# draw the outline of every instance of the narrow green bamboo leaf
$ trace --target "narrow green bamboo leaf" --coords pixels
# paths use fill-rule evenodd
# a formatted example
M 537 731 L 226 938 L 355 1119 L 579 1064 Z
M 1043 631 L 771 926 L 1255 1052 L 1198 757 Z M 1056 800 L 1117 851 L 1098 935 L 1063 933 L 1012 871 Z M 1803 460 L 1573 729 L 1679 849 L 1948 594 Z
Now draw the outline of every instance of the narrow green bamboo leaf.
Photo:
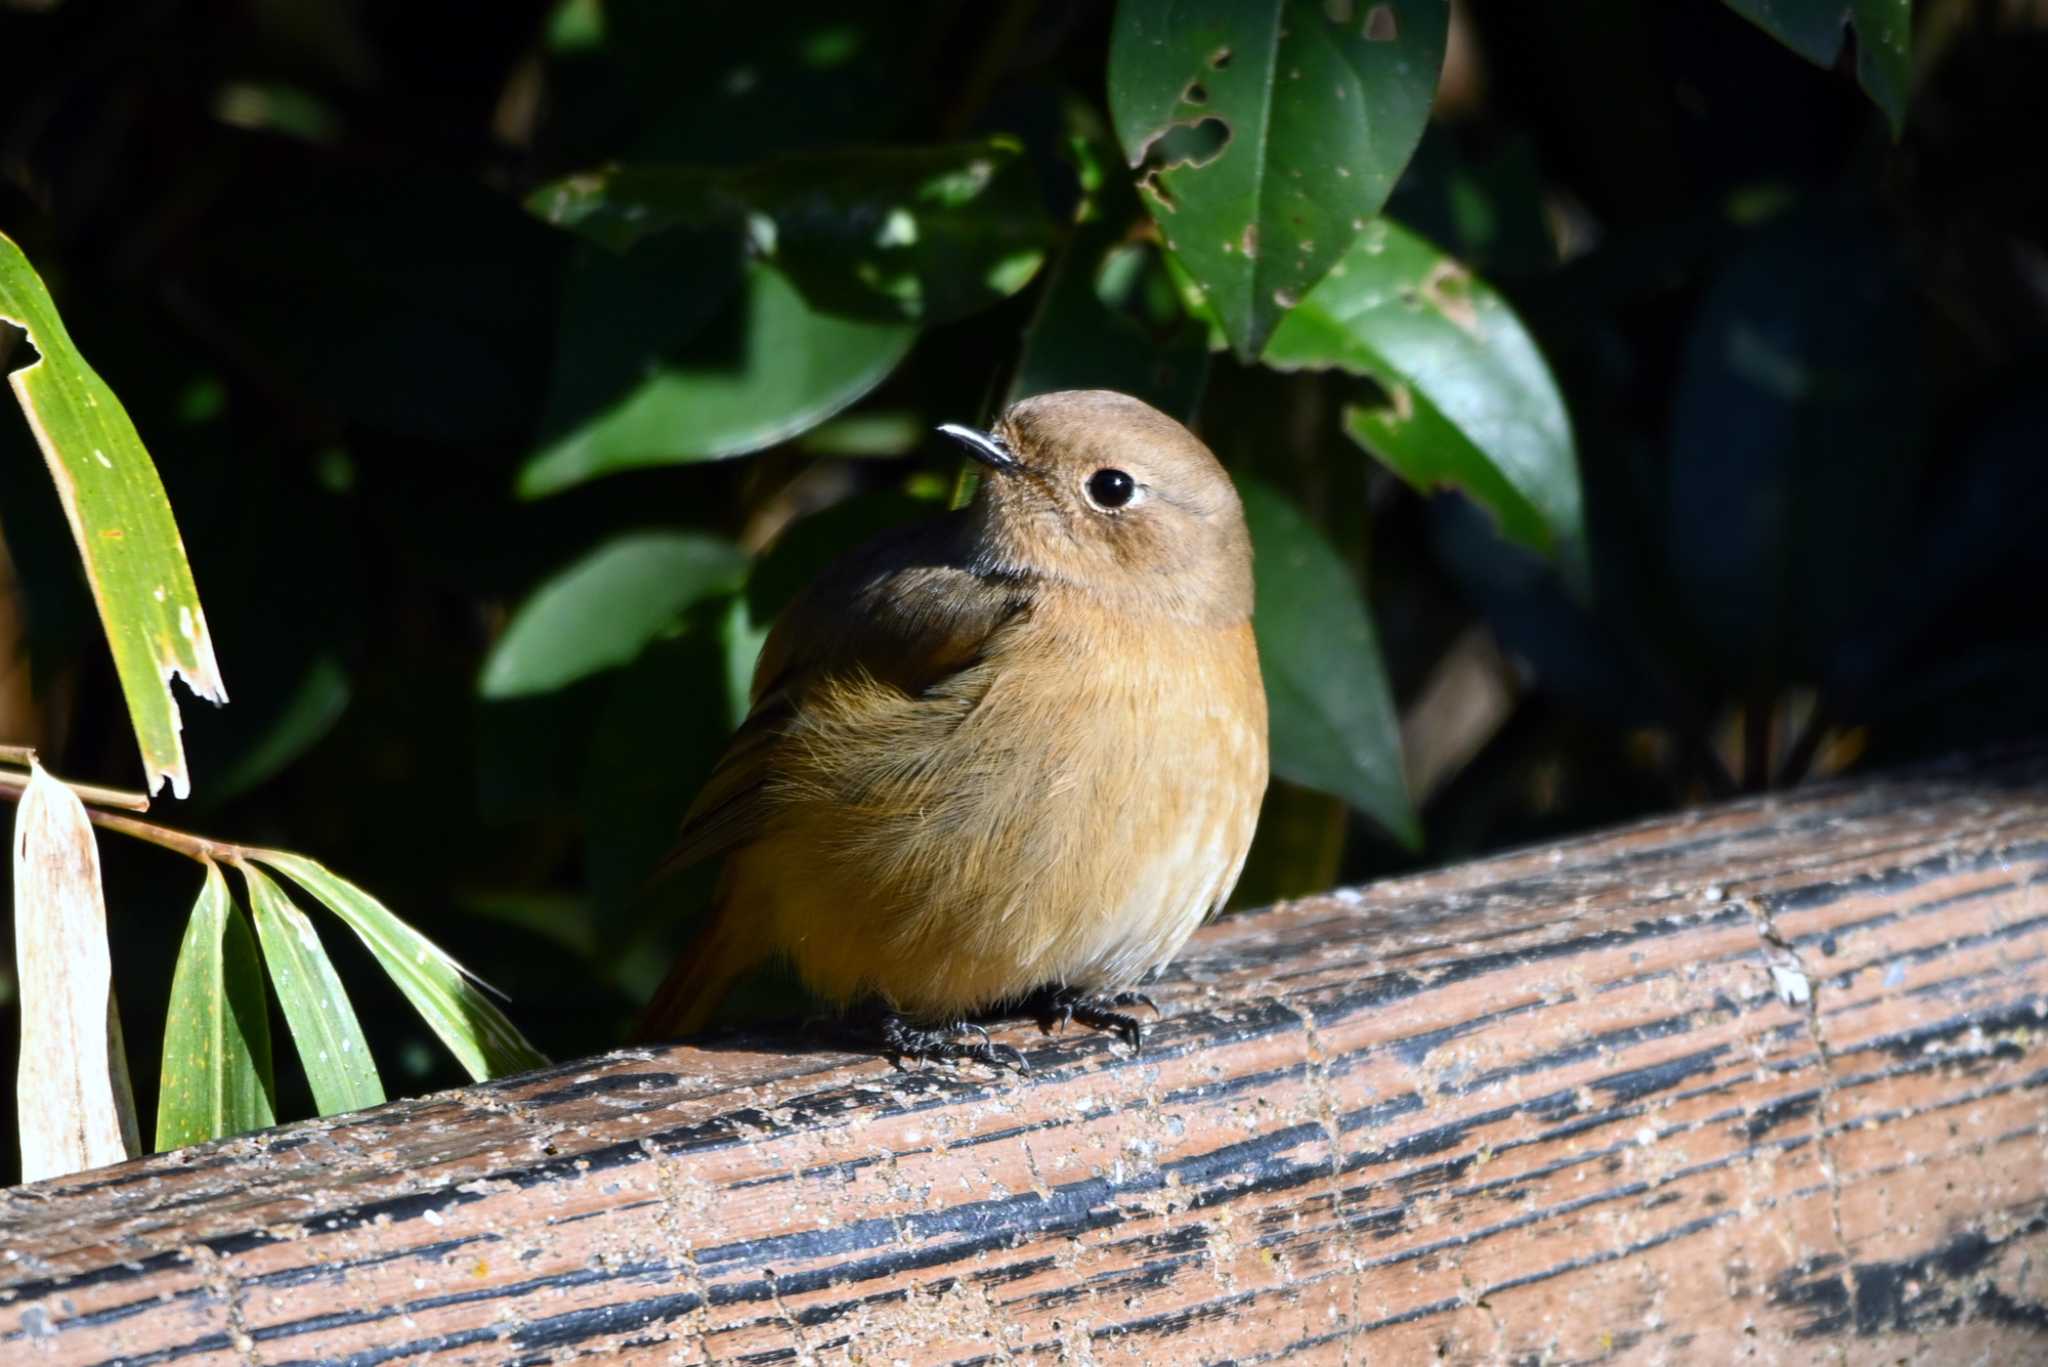
M 328 1115 L 381 1104 L 385 1098 L 376 1066 L 345 989 L 311 922 L 270 878 L 252 864 L 239 865 L 248 887 L 264 957 L 319 1113 Z
M 747 559 L 737 547 L 722 539 L 692 532 L 660 530 L 629 533 L 605 543 L 543 582 L 518 609 L 487 658 L 478 687 L 485 698 L 508 698 L 548 692 L 607 669 L 629 663 L 651 639 L 675 624 L 684 609 L 697 602 L 737 590 L 746 575 Z
M 1254 480 L 1239 479 L 1240 491 L 1255 551 L 1255 629 L 1268 700 L 1272 771 L 1276 777 L 1343 798 L 1412 849 L 1421 845 L 1421 828 L 1405 784 L 1398 716 L 1372 623 L 1357 578 L 1306 517 L 1277 491 Z
M 1241 360 L 1256 358 L 1278 321 L 1317 283 L 1384 203 L 1423 133 L 1446 48 L 1450 6 L 1440 0 L 1122 0 L 1116 6 L 1108 69 L 1108 98 L 1118 135 L 1168 247 L 1202 286 Z
M 228 701 L 190 567 L 167 497 L 150 457 L 118 399 L 74 347 L 46 288 L 16 244 L 0 233 L 0 319 L 25 330 L 40 359 L 8 376 L 59 492 L 114 659 L 141 753 L 147 788 L 154 794 L 167 779 L 176 797 L 190 793 L 178 707 L 169 685 L 172 674 L 182 676 L 194 694 L 219 704 Z
M 1388 395 L 1381 404 L 1352 406 L 1345 415 L 1348 434 L 1412 485 L 1426 492 L 1445 486 L 1461 490 L 1492 515 L 1507 538 L 1560 560 L 1571 579 L 1582 578 L 1583 513 L 1574 439 L 1562 398 L 1534 341 L 1499 294 L 1425 240 L 1383 218 L 1374 222 L 1328 276 L 1276 330 L 1262 359 L 1275 369 L 1339 368 L 1375 379 Z
M 257 946 L 219 868 L 209 861 L 204 884 L 188 922 L 173 977 L 165 1029 L 155 1143 L 158 1152 L 269 1126 L 275 1122 L 273 1069 L 266 996 Z
M 1853 23 L 1857 41 L 1857 75 L 1863 90 L 1885 115 L 1895 140 L 1902 134 L 1907 112 L 1911 75 L 1911 0 L 1725 0 L 1729 7 L 1760 27 L 1797 54 L 1825 70 L 1835 67 L 1849 27 Z
M 471 1076 L 479 1080 L 542 1066 L 548 1061 L 494 1005 L 457 961 L 362 889 L 309 858 L 285 852 L 265 850 L 255 857 L 286 875 L 349 925 L 367 946 L 403 994 Z

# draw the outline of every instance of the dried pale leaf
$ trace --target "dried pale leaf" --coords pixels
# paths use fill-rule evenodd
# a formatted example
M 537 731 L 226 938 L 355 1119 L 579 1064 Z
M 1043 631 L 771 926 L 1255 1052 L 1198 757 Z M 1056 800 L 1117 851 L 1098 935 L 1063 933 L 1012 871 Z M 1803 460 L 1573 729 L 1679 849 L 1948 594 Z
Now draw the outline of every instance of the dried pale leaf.
M 17 810 L 13 863 L 15 939 L 21 1015 L 21 1046 L 16 1092 L 24 1181 L 35 1181 L 121 1161 L 139 1152 L 139 1139 L 114 998 L 96 842 L 82 802 L 36 765 Z
M 146 786 L 153 794 L 168 780 L 175 795 L 185 797 L 190 785 L 180 733 L 182 723 L 169 680 L 179 674 L 196 695 L 220 704 L 228 700 L 182 541 L 155 467 L 119 400 L 74 347 L 46 288 L 16 244 L 0 233 L 0 320 L 24 329 L 40 358 L 8 377 L 56 484 L 108 639 L 140 747 Z

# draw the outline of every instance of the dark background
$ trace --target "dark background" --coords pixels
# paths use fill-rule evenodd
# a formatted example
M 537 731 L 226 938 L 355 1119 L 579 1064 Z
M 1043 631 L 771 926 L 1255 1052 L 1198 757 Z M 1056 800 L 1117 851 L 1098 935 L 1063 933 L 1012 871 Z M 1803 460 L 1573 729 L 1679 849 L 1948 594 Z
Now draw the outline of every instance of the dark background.
M 596 28 L 582 5 L 321 0 L 0 4 L 0 224 L 44 274 L 81 349 L 127 404 L 170 489 L 234 705 L 185 705 L 196 797 L 156 808 L 169 825 L 307 852 L 367 887 L 509 994 L 513 1018 L 557 1058 L 610 1046 L 682 925 L 628 897 L 731 724 L 714 609 L 621 670 L 513 703 L 479 699 L 478 669 L 513 608 L 563 563 L 625 528 L 692 526 L 755 545 L 786 524 L 781 578 L 948 485 L 956 458 L 924 435 L 935 422 L 984 420 L 1016 363 L 1037 288 L 923 333 L 904 363 L 858 405 L 892 455 L 844 458 L 845 427 L 742 458 L 613 475 L 531 502 L 513 481 L 540 438 L 573 239 L 526 214 L 519 197 L 543 181 L 614 157 L 735 165 L 797 150 L 1013 133 L 1024 141 L 1054 223 L 1073 205 L 1062 99 L 1102 107 L 1109 4 L 606 5 Z M 1363 382 L 1212 361 L 1198 423 L 1227 464 L 1285 488 L 1355 569 L 1404 715 L 1426 843 L 1411 852 L 1330 797 L 1277 786 L 1243 895 L 1254 900 L 1451 860 L 1701 800 L 2033 733 L 2048 702 L 2042 443 L 2048 428 L 2048 18 L 1972 0 L 1916 5 L 1913 106 L 1898 142 L 1843 63 L 1820 71 L 1711 0 L 1462 3 L 1435 119 L 1387 212 L 1465 261 L 1511 299 L 1556 372 L 1577 434 L 1595 586 L 1583 604 L 1453 493 L 1429 499 L 1395 480 L 1341 434 L 1337 413 Z M 48 477 L 22 423 L 0 420 L 0 521 L 13 571 L 0 590 L 0 741 L 36 744 L 62 776 L 134 786 L 133 739 Z M 170 965 L 199 878 L 188 862 L 111 837 L 104 842 L 116 974 L 146 1132 Z M 459 1074 L 357 945 L 327 936 L 395 1094 L 458 1082 Z M 280 1067 L 280 1116 L 309 1108 L 291 1066 Z

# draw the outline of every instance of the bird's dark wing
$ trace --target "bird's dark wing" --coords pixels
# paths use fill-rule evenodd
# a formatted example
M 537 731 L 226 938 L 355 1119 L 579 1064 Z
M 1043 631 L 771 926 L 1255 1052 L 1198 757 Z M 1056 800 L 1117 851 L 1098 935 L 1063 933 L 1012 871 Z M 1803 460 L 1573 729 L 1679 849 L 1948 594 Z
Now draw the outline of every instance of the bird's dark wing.
M 751 711 L 683 821 L 676 846 L 662 868 L 667 873 L 721 855 L 757 835 L 767 814 L 762 794 L 787 725 L 819 681 L 858 671 L 914 697 L 977 661 L 993 633 L 1020 611 L 1027 601 L 1018 586 L 979 577 L 952 550 L 960 538 L 957 518 L 950 517 L 885 534 L 838 561 L 783 611 L 764 644 L 754 674 Z

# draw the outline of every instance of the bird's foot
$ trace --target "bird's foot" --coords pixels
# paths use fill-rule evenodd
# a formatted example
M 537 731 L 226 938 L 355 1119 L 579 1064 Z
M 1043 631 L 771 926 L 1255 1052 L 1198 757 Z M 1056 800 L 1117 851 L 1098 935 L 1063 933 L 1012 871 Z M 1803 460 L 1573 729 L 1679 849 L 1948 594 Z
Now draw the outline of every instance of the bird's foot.
M 1114 1031 L 1135 1053 L 1142 1052 L 1142 1025 L 1137 1019 L 1118 1008 L 1141 1006 L 1158 1015 L 1160 1009 L 1150 996 L 1141 992 L 1125 991 L 1094 998 L 1072 988 L 1046 989 L 1028 1001 L 1025 1006 L 1035 1017 L 1042 1031 L 1049 1034 L 1073 1021 L 1098 1030 Z
M 998 1068 L 1013 1068 L 1021 1074 L 1031 1070 L 1023 1055 L 1011 1046 L 993 1042 L 985 1028 L 972 1022 L 960 1021 L 937 1027 L 916 1025 L 898 1014 L 890 1013 L 882 1017 L 880 1028 L 884 1045 L 899 1067 L 904 1060 L 948 1060 L 967 1059 Z

